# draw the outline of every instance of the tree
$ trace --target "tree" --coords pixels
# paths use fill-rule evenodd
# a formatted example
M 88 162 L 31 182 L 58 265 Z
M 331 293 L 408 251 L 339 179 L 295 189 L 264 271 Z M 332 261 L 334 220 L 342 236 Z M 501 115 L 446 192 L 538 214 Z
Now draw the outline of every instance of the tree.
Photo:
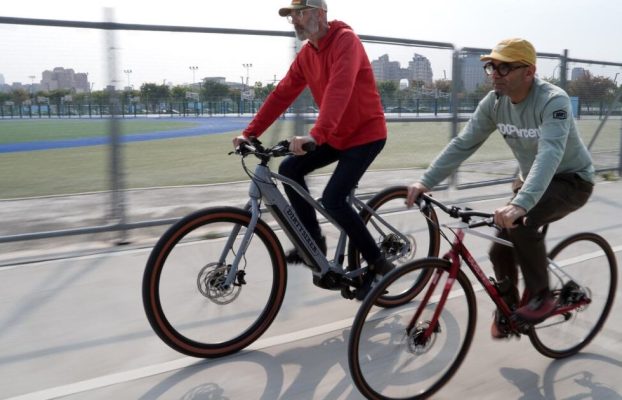
M 29 93 L 24 89 L 19 88 L 21 89 L 16 89 L 12 91 L 11 95 L 11 99 L 14 103 L 18 104 L 22 104 L 22 103 L 30 98 Z
M 383 104 L 386 108 L 389 105 L 394 104 L 397 98 L 398 88 L 398 83 L 394 81 L 379 81 L 376 83 L 377 89 L 380 95 Z
M 98 90 L 100 91 L 95 91 L 91 92 L 90 97 L 91 98 L 90 102 L 93 104 L 108 104 L 109 102 L 109 93 L 108 91 Z
M 452 89 L 452 81 L 450 80 L 444 79 L 441 79 L 434 81 L 434 87 L 440 92 L 446 93 L 450 93 Z
M 217 81 L 208 79 L 204 79 L 201 90 L 202 98 L 208 101 L 221 101 L 231 96 L 230 90 L 228 86 Z
M 568 94 L 571 96 L 576 96 L 580 98 L 582 102 L 589 101 L 609 102 L 613 100 L 614 95 L 617 88 L 616 84 L 611 78 L 600 76 L 592 76 L 588 71 L 584 75 L 577 79 L 569 82 L 568 89 Z
M 164 85 L 158 85 L 154 83 L 143 83 L 140 88 L 141 98 L 146 105 L 150 108 L 152 112 L 157 112 L 157 105 L 161 102 L 168 100 L 170 96 L 170 90 L 168 86 Z
M 64 89 L 56 89 L 49 92 L 47 97 L 49 98 L 50 104 L 58 104 L 60 103 L 62 98 L 67 95 L 71 93 L 70 90 Z
M 269 83 L 265 86 L 263 86 L 262 82 L 256 82 L 254 89 L 255 99 L 260 100 L 265 100 L 266 97 L 274 90 L 275 86 L 273 83 Z
M 188 90 L 186 87 L 182 86 L 174 86 L 171 91 L 171 96 L 174 101 L 185 101 L 186 95 L 186 94 Z

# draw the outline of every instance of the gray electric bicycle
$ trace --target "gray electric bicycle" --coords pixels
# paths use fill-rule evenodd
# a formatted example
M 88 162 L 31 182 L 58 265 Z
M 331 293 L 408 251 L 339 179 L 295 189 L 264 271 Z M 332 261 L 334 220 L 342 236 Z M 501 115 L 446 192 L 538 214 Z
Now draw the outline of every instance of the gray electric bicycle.
M 266 331 L 276 317 L 284 298 L 287 280 L 287 270 L 281 239 L 285 234 L 294 245 L 313 274 L 313 282 L 322 288 L 339 291 L 345 299 L 353 299 L 369 271 L 358 250 L 349 242 L 343 230 L 324 210 L 321 203 L 295 182 L 270 170 L 269 161 L 273 158 L 289 155 L 289 144 L 286 140 L 271 147 L 264 147 L 256 140 L 243 144 L 232 153 L 241 156 L 242 166 L 250 178 L 249 199 L 244 208 L 227 206 L 202 209 L 183 218 L 167 230 L 159 240 L 150 254 L 143 277 L 142 292 L 145 311 L 153 330 L 170 347 L 189 356 L 212 358 L 232 354 L 250 345 Z M 398 266 L 416 258 L 438 255 L 440 238 L 435 210 L 407 210 L 404 204 L 408 188 L 401 186 L 384 189 L 365 202 L 353 192 L 349 197 L 350 204 L 357 209 L 385 257 Z M 277 186 L 278 182 L 290 186 L 315 208 L 339 233 L 333 257 L 326 257 L 300 222 L 292 207 Z M 377 299 L 376 304 L 386 308 L 402 305 L 413 299 L 426 284 L 431 275 L 423 275 L 415 277 L 410 276 Z M 252 155 L 260 160 L 253 172 L 246 166 L 245 159 Z M 264 208 L 272 218 L 264 218 Z

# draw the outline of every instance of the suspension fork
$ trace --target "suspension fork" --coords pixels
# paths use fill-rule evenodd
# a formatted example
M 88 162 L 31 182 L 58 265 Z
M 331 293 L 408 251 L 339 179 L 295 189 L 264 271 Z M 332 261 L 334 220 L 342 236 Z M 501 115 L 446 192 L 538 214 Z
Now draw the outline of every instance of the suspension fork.
M 240 261 L 244 256 L 254 234 L 260 215 L 259 201 L 255 198 L 251 198 L 244 207 L 245 211 L 251 210 L 251 219 L 243 238 L 238 248 L 233 261 L 227 273 L 227 277 L 223 286 L 228 287 L 233 284 L 237 274 Z M 233 244 L 241 229 L 241 225 L 236 225 L 230 233 L 219 259 L 219 265 L 224 265 L 228 253 L 233 250 Z

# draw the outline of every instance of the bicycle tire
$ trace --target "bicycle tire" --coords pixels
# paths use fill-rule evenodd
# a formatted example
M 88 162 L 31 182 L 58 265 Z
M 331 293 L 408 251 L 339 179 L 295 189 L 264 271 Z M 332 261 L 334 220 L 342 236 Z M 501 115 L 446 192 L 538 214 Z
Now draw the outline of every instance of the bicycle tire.
M 603 326 L 612 308 L 616 291 L 617 281 L 617 264 L 615 254 L 606 240 L 597 234 L 586 232 L 573 235 L 563 240 L 550 251 L 549 258 L 562 266 L 564 271 L 573 276 L 574 280 L 580 287 L 587 288 L 587 293 L 592 301 L 584 307 L 572 311 L 564 315 L 555 315 L 534 326 L 530 327 L 528 334 L 531 342 L 538 352 L 548 357 L 557 359 L 568 357 L 577 353 L 591 342 Z M 557 298 L 558 302 L 563 302 L 566 295 L 562 295 L 562 288 L 566 283 L 566 293 L 570 290 L 567 281 L 560 281 L 551 276 L 551 289 Z M 585 292 L 577 291 L 579 296 Z
M 357 388 L 367 399 L 424 399 L 434 394 L 447 383 L 459 368 L 469 349 L 474 335 L 477 316 L 476 298 L 471 284 L 464 272 L 460 270 L 449 297 L 439 316 L 438 331 L 428 341 L 415 345 L 416 335 L 421 333 L 436 307 L 432 298 L 411 334 L 407 334 L 407 327 L 426 291 L 409 303 L 398 308 L 384 309 L 376 307 L 377 300 L 388 287 L 406 275 L 413 274 L 441 272 L 444 278 L 448 277 L 451 262 L 438 258 L 425 258 L 408 263 L 388 274 L 372 290 L 363 302 L 357 313 L 352 326 L 348 346 L 348 358 L 350 373 Z M 444 287 L 446 279 L 441 279 L 436 288 L 437 293 Z M 436 275 L 430 283 L 436 281 Z
M 158 241 L 151 253 L 144 272 L 142 286 L 143 305 L 149 322 L 156 334 L 169 346 L 180 353 L 200 358 L 214 358 L 234 353 L 248 346 L 261 336 L 271 324 L 279 311 L 285 294 L 287 274 L 282 246 L 272 229 L 262 220 L 258 221 L 251 241 L 239 266 L 235 284 L 226 289 L 219 284 L 224 278 L 238 248 L 237 244 L 251 219 L 251 214 L 241 209 L 232 207 L 217 207 L 200 210 L 185 217 L 168 229 Z M 233 236 L 236 242 L 227 253 L 225 265 L 217 263 L 229 236 Z M 236 228 L 238 235 L 229 235 Z
M 366 209 L 361 210 L 360 215 L 384 255 L 398 267 L 416 258 L 437 257 L 439 253 L 440 243 L 440 234 L 437 216 L 433 208 L 429 206 L 425 211 L 415 210 L 408 210 L 405 206 L 408 190 L 406 186 L 392 186 L 381 191 L 368 200 L 367 205 L 384 218 L 390 218 L 394 220 L 393 225 L 402 233 L 409 237 L 411 243 L 405 243 L 390 233 L 386 227 L 382 226 L 373 218 L 373 214 Z M 394 307 L 407 303 L 419 293 L 430 277 L 421 275 L 412 282 L 404 282 L 394 285 L 393 291 L 378 298 L 378 305 L 389 308 Z M 363 259 L 358 249 L 349 242 L 348 249 L 348 267 L 353 270 L 361 266 Z M 399 258 L 395 257 L 395 249 L 404 245 L 409 246 L 408 253 L 404 256 Z

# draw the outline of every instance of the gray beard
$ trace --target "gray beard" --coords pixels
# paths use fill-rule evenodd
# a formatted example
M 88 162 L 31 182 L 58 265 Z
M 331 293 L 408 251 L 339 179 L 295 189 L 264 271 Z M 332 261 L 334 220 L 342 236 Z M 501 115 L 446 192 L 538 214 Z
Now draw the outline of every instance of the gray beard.
M 296 38 L 297 36 L 298 40 L 303 41 L 309 39 L 311 36 L 319 31 L 319 24 L 318 19 L 315 15 L 314 17 L 310 22 L 309 27 L 305 29 L 306 28 L 299 29 L 295 28 Z

